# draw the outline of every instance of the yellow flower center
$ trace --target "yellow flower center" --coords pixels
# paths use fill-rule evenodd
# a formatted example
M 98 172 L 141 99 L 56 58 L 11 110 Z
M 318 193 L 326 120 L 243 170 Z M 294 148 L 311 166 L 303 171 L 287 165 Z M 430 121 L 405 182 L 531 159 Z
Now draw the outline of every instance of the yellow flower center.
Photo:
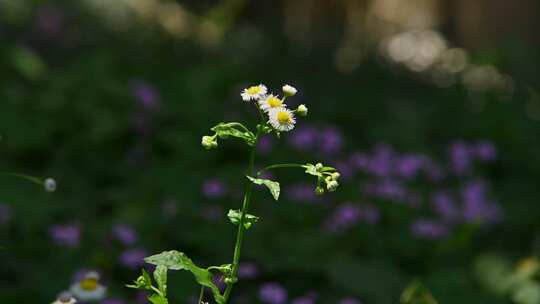
M 252 95 L 259 94 L 261 90 L 262 89 L 258 86 L 252 86 L 247 89 L 247 93 L 250 95 Z
M 97 289 L 98 283 L 97 279 L 93 278 L 86 278 L 81 281 L 80 284 L 81 289 L 88 291 L 91 291 Z
M 268 98 L 267 103 L 271 108 L 280 107 L 283 103 L 280 99 L 272 96 Z
M 277 121 L 281 124 L 286 124 L 291 122 L 291 116 L 288 112 L 284 111 L 281 111 L 277 113 Z

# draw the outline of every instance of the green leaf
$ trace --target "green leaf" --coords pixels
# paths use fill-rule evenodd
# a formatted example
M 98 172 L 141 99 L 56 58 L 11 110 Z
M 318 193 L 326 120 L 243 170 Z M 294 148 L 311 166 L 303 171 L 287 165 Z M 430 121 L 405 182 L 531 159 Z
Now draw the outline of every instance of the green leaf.
M 265 185 L 270 191 L 273 197 L 276 201 L 279 199 L 280 191 L 280 184 L 277 182 L 266 179 L 252 178 L 254 177 L 247 176 L 248 179 L 255 184 L 260 185 Z
M 248 145 L 252 146 L 255 145 L 256 140 L 256 136 L 241 124 L 233 122 L 234 123 L 221 123 L 210 129 L 213 131 L 222 139 L 226 139 L 230 136 L 238 138 L 244 139 Z M 239 127 L 243 130 L 238 129 L 234 127 Z
M 422 284 L 418 281 L 414 281 L 406 287 L 402 294 L 400 298 L 400 304 L 439 304 L 434 298 L 429 290 Z
M 153 294 L 147 298 L 153 304 L 168 304 L 168 301 L 166 297 L 157 294 Z
M 163 296 L 167 296 L 167 267 L 163 265 L 158 265 L 153 273 L 155 281 L 157 282 L 159 290 L 160 290 Z
M 167 251 L 145 258 L 145 262 L 158 266 L 162 265 L 171 270 L 186 270 L 191 272 L 194 276 L 196 281 L 200 284 L 211 289 L 215 300 L 219 304 L 223 304 L 225 301 L 218 288 L 212 281 L 212 274 L 207 270 L 196 266 L 184 253 L 174 250 L 170 251 Z
M 236 210 L 230 209 L 227 215 L 230 220 L 234 225 L 238 225 L 240 223 L 241 217 L 242 214 L 240 210 Z M 259 220 L 259 217 L 250 214 L 246 214 L 244 218 L 244 220 L 243 224 L 246 229 L 248 229 L 255 223 Z

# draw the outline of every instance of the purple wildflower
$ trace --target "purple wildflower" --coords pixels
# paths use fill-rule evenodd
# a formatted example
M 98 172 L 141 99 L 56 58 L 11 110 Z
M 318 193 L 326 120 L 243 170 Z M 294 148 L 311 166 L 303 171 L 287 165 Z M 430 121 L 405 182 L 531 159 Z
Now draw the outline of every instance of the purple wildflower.
M 54 225 L 49 229 L 49 233 L 52 239 L 57 245 L 62 246 L 75 247 L 79 245 L 80 239 L 81 230 L 78 224 L 68 224 L 64 225 Z
M 220 274 L 214 274 L 212 278 L 213 283 L 218 287 L 221 292 L 222 292 L 225 290 L 226 286 L 225 281 L 224 283 L 223 276 Z
M 419 219 L 414 222 L 410 225 L 411 232 L 415 237 L 423 239 L 433 240 L 440 239 L 446 237 L 449 233 L 448 227 L 438 221 L 426 219 Z
M 342 149 L 344 144 L 344 140 L 342 134 L 338 129 L 331 127 L 321 130 L 319 136 L 319 149 L 323 154 L 332 155 L 339 153 Z
M 130 245 L 134 244 L 137 240 L 138 238 L 137 234 L 133 228 L 125 224 L 116 224 L 118 225 L 114 225 L 112 229 L 112 233 L 113 237 L 125 245 Z
M 270 304 L 283 304 L 287 302 L 288 297 L 287 292 L 280 284 L 276 283 L 267 283 L 262 285 L 259 291 L 259 298 L 263 303 Z
M 226 187 L 220 180 L 216 179 L 210 179 L 206 181 L 205 181 L 202 186 L 202 191 L 204 195 L 208 198 L 213 199 L 215 199 L 223 197 L 226 193 Z
M 480 141 L 475 145 L 474 150 L 474 154 L 477 159 L 481 161 L 488 162 L 496 160 L 497 156 L 497 151 L 495 147 L 492 142 L 486 141 Z
M 432 195 L 432 201 L 434 209 L 436 214 L 441 217 L 445 221 L 452 222 L 458 219 L 460 215 L 458 209 L 455 205 L 454 200 L 447 193 L 443 192 L 437 192 Z
M 159 94 L 155 87 L 143 81 L 135 81 L 132 86 L 132 91 L 133 95 L 136 99 L 141 107 L 145 110 L 153 111 L 158 109 L 160 104 L 159 103 L 159 98 L 160 100 Z
M 134 270 L 144 265 L 144 259 L 147 255 L 147 251 L 141 248 L 134 248 L 126 250 L 120 255 L 119 260 L 120 264 L 130 269 Z
M 490 201 L 487 196 L 487 187 L 484 181 L 473 181 L 464 185 L 462 189 L 463 205 L 463 216 L 466 222 L 493 222 L 500 219 L 500 211 L 498 205 L 494 202 Z
M 348 229 L 359 222 L 361 218 L 361 211 L 359 207 L 355 205 L 348 203 L 349 204 L 344 204 L 338 207 L 330 217 L 325 224 L 325 228 L 333 232 L 338 232 L 343 231 Z
M 243 262 L 239 264 L 238 273 L 238 277 L 241 279 L 252 279 L 256 278 L 259 272 L 259 270 L 256 264 L 251 262 Z
M 394 154 L 392 150 L 389 146 L 385 145 L 380 145 L 375 148 L 374 154 L 370 160 L 368 166 L 368 170 L 370 174 L 380 177 L 389 177 L 391 173 Z
M 454 173 L 460 176 L 468 174 L 470 172 L 472 163 L 471 152 L 468 146 L 464 142 L 458 141 L 453 143 L 450 147 L 450 161 L 451 167 Z
M 370 159 L 368 155 L 364 153 L 360 152 L 354 152 L 349 158 L 349 162 L 351 166 L 355 169 L 363 170 L 367 170 L 369 166 Z
M 295 149 L 301 151 L 307 151 L 313 149 L 316 143 L 317 139 L 317 135 L 318 131 L 311 127 L 307 126 L 303 126 L 296 129 L 292 131 L 290 136 L 288 137 L 288 141 L 291 146 Z
M 416 155 L 405 155 L 395 160 L 395 171 L 398 176 L 408 179 L 414 178 L 417 174 L 421 168 L 423 164 L 422 158 Z
M 340 174 L 342 179 L 348 181 L 346 180 L 350 180 L 354 175 L 354 169 L 350 164 L 350 163 L 343 161 L 339 161 L 335 163 L 335 167 Z
M 265 155 L 271 152 L 273 145 L 273 140 L 271 136 L 265 135 L 260 138 L 257 147 L 257 151 L 261 154 Z

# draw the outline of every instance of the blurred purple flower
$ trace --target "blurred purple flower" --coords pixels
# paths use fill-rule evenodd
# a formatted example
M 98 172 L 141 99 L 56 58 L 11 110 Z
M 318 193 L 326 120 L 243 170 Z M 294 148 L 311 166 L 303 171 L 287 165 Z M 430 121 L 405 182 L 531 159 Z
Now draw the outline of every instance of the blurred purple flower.
M 271 136 L 265 135 L 260 138 L 258 143 L 257 146 L 257 151 L 261 154 L 265 155 L 271 152 L 273 145 L 273 140 Z
M 360 210 L 360 219 L 368 224 L 373 225 L 377 224 L 379 222 L 380 218 L 380 213 L 379 209 L 373 206 L 367 205 L 369 206 L 363 206 Z
M 321 130 L 319 136 L 319 149 L 323 154 L 332 155 L 339 153 L 343 147 L 344 141 L 343 137 L 341 133 L 338 129 L 331 127 Z
M 305 183 L 299 183 L 290 186 L 286 188 L 285 193 L 286 196 L 289 200 L 301 202 L 320 202 L 322 197 L 315 195 L 314 189 L 314 185 Z
M 11 220 L 13 213 L 12 209 L 9 205 L 2 203 L 0 203 L 0 225 L 6 224 L 7 223 Z
M 464 142 L 460 141 L 455 141 L 450 147 L 450 164 L 453 172 L 460 176 L 465 175 L 469 173 L 472 165 L 471 152 L 468 146 Z
M 147 253 L 145 249 L 141 248 L 132 248 L 134 249 L 129 249 L 122 252 L 119 258 L 119 260 L 120 264 L 130 269 L 131 269 L 135 270 L 144 265 L 144 259 L 147 255 Z
M 445 192 L 440 191 L 436 192 L 432 195 L 432 201 L 434 209 L 436 214 L 441 217 L 445 221 L 449 222 L 453 222 L 460 218 L 460 213 L 458 209 L 455 204 L 454 200 L 450 196 L 450 195 Z
M 137 240 L 138 238 L 137 234 L 133 228 L 125 224 L 118 224 L 113 226 L 112 230 L 112 234 L 115 239 L 119 241 L 123 244 L 126 245 L 130 245 L 134 244 Z
M 267 283 L 262 285 L 259 291 L 259 298 L 263 303 L 270 304 L 283 304 L 287 302 L 288 297 L 287 292 L 280 284 L 276 283 Z
M 295 149 L 301 151 L 306 151 L 310 150 L 314 148 L 317 140 L 318 131 L 314 127 L 304 126 L 298 128 L 291 132 L 290 136 L 288 137 L 288 141 L 291 146 Z
M 60 246 L 75 247 L 79 245 L 80 239 L 81 230 L 79 224 L 67 224 L 65 225 L 56 225 L 52 226 L 49 230 L 50 237 L 52 238 L 53 242 Z
M 407 190 L 404 185 L 400 182 L 396 180 L 389 179 L 385 179 L 375 184 L 374 191 L 373 195 L 377 197 L 382 199 L 393 200 L 401 202 L 405 201 L 407 193 Z
M 448 227 L 441 223 L 435 220 L 423 219 L 419 219 L 411 224 L 410 228 L 412 235 L 418 238 L 431 240 L 435 240 L 440 239 L 446 237 L 449 233 Z
M 226 285 L 223 279 L 223 278 L 222 274 L 214 274 L 212 278 L 213 283 L 218 287 L 221 292 L 222 292 L 226 289 Z
M 256 278 L 259 272 L 259 270 L 256 264 L 251 262 L 243 262 L 239 264 L 238 273 L 238 278 L 243 279 L 252 279 Z
M 463 216 L 466 222 L 485 222 L 490 223 L 498 221 L 501 216 L 499 206 L 494 202 L 489 200 L 487 196 L 487 187 L 485 182 L 476 180 L 467 183 L 462 187 L 463 209 Z
M 349 162 L 341 161 L 337 161 L 334 166 L 340 174 L 342 179 L 346 181 L 351 179 L 354 175 L 354 169 L 350 164 Z
M 480 141 L 475 145 L 474 150 L 474 154 L 478 160 L 486 162 L 488 162 L 496 160 L 497 156 L 497 151 L 495 147 L 492 142 L 486 141 Z
M 159 94 L 155 87 L 148 83 L 144 81 L 134 81 L 132 85 L 132 93 L 138 102 L 141 107 L 145 110 L 149 111 L 153 111 L 158 109 L 160 105 L 160 100 Z
M 339 301 L 339 304 L 361 304 L 361 302 L 360 301 L 356 299 L 351 297 L 346 297 L 348 298 L 344 298 Z
M 374 153 L 368 164 L 368 170 L 370 174 L 380 177 L 389 177 L 391 173 L 394 154 L 393 150 L 389 146 L 385 145 L 377 145 L 375 149 Z
M 368 155 L 362 152 L 354 152 L 349 158 L 349 162 L 351 166 L 355 169 L 363 170 L 367 170 L 369 165 L 370 159 Z
M 361 211 L 359 206 L 348 203 L 342 205 L 337 208 L 325 223 L 325 228 L 330 231 L 335 232 L 340 232 L 348 229 L 359 222 L 361 218 Z
M 202 191 L 204 195 L 208 198 L 213 199 L 215 199 L 223 197 L 226 193 L 226 187 L 223 182 L 217 179 L 210 179 L 206 181 L 205 181 L 202 186 Z
M 421 156 L 413 155 L 406 155 L 400 157 L 395 160 L 395 171 L 398 176 L 408 179 L 414 178 L 422 167 L 423 163 L 423 160 Z
M 126 301 L 121 299 L 115 298 L 108 298 L 110 299 L 106 299 L 102 301 L 101 300 L 101 304 L 126 304 Z

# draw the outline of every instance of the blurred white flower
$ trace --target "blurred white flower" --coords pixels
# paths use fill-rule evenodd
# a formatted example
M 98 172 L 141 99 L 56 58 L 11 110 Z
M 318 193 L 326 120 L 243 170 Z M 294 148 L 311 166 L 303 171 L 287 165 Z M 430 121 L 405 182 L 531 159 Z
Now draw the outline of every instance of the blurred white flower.
M 71 294 L 67 292 L 64 292 L 60 294 L 61 295 L 57 298 L 58 299 L 51 304 L 74 304 L 77 302 L 75 298 L 73 298 Z
M 249 87 L 249 88 L 244 89 L 242 93 L 241 94 L 242 99 L 245 101 L 255 100 L 259 100 L 265 96 L 267 92 L 267 87 L 262 84 L 257 85 Z
M 270 110 L 274 108 L 280 108 L 284 107 L 283 101 L 276 96 L 272 94 L 270 94 L 265 97 L 259 101 L 260 108 L 265 112 L 267 112 Z
M 293 129 L 296 122 L 294 115 L 289 109 L 283 108 L 274 108 L 269 111 L 269 121 L 272 127 L 279 131 L 289 131 Z
M 45 178 L 44 184 L 43 182 L 44 187 L 47 192 L 53 192 L 55 191 L 57 186 L 56 181 L 52 178 L 47 178 L 46 180 Z
M 105 287 L 99 283 L 99 274 L 96 272 L 90 272 L 85 275 L 83 279 L 73 284 L 70 289 L 71 293 L 79 300 L 84 302 L 89 301 L 100 301 L 105 297 L 106 293 L 106 287 Z

